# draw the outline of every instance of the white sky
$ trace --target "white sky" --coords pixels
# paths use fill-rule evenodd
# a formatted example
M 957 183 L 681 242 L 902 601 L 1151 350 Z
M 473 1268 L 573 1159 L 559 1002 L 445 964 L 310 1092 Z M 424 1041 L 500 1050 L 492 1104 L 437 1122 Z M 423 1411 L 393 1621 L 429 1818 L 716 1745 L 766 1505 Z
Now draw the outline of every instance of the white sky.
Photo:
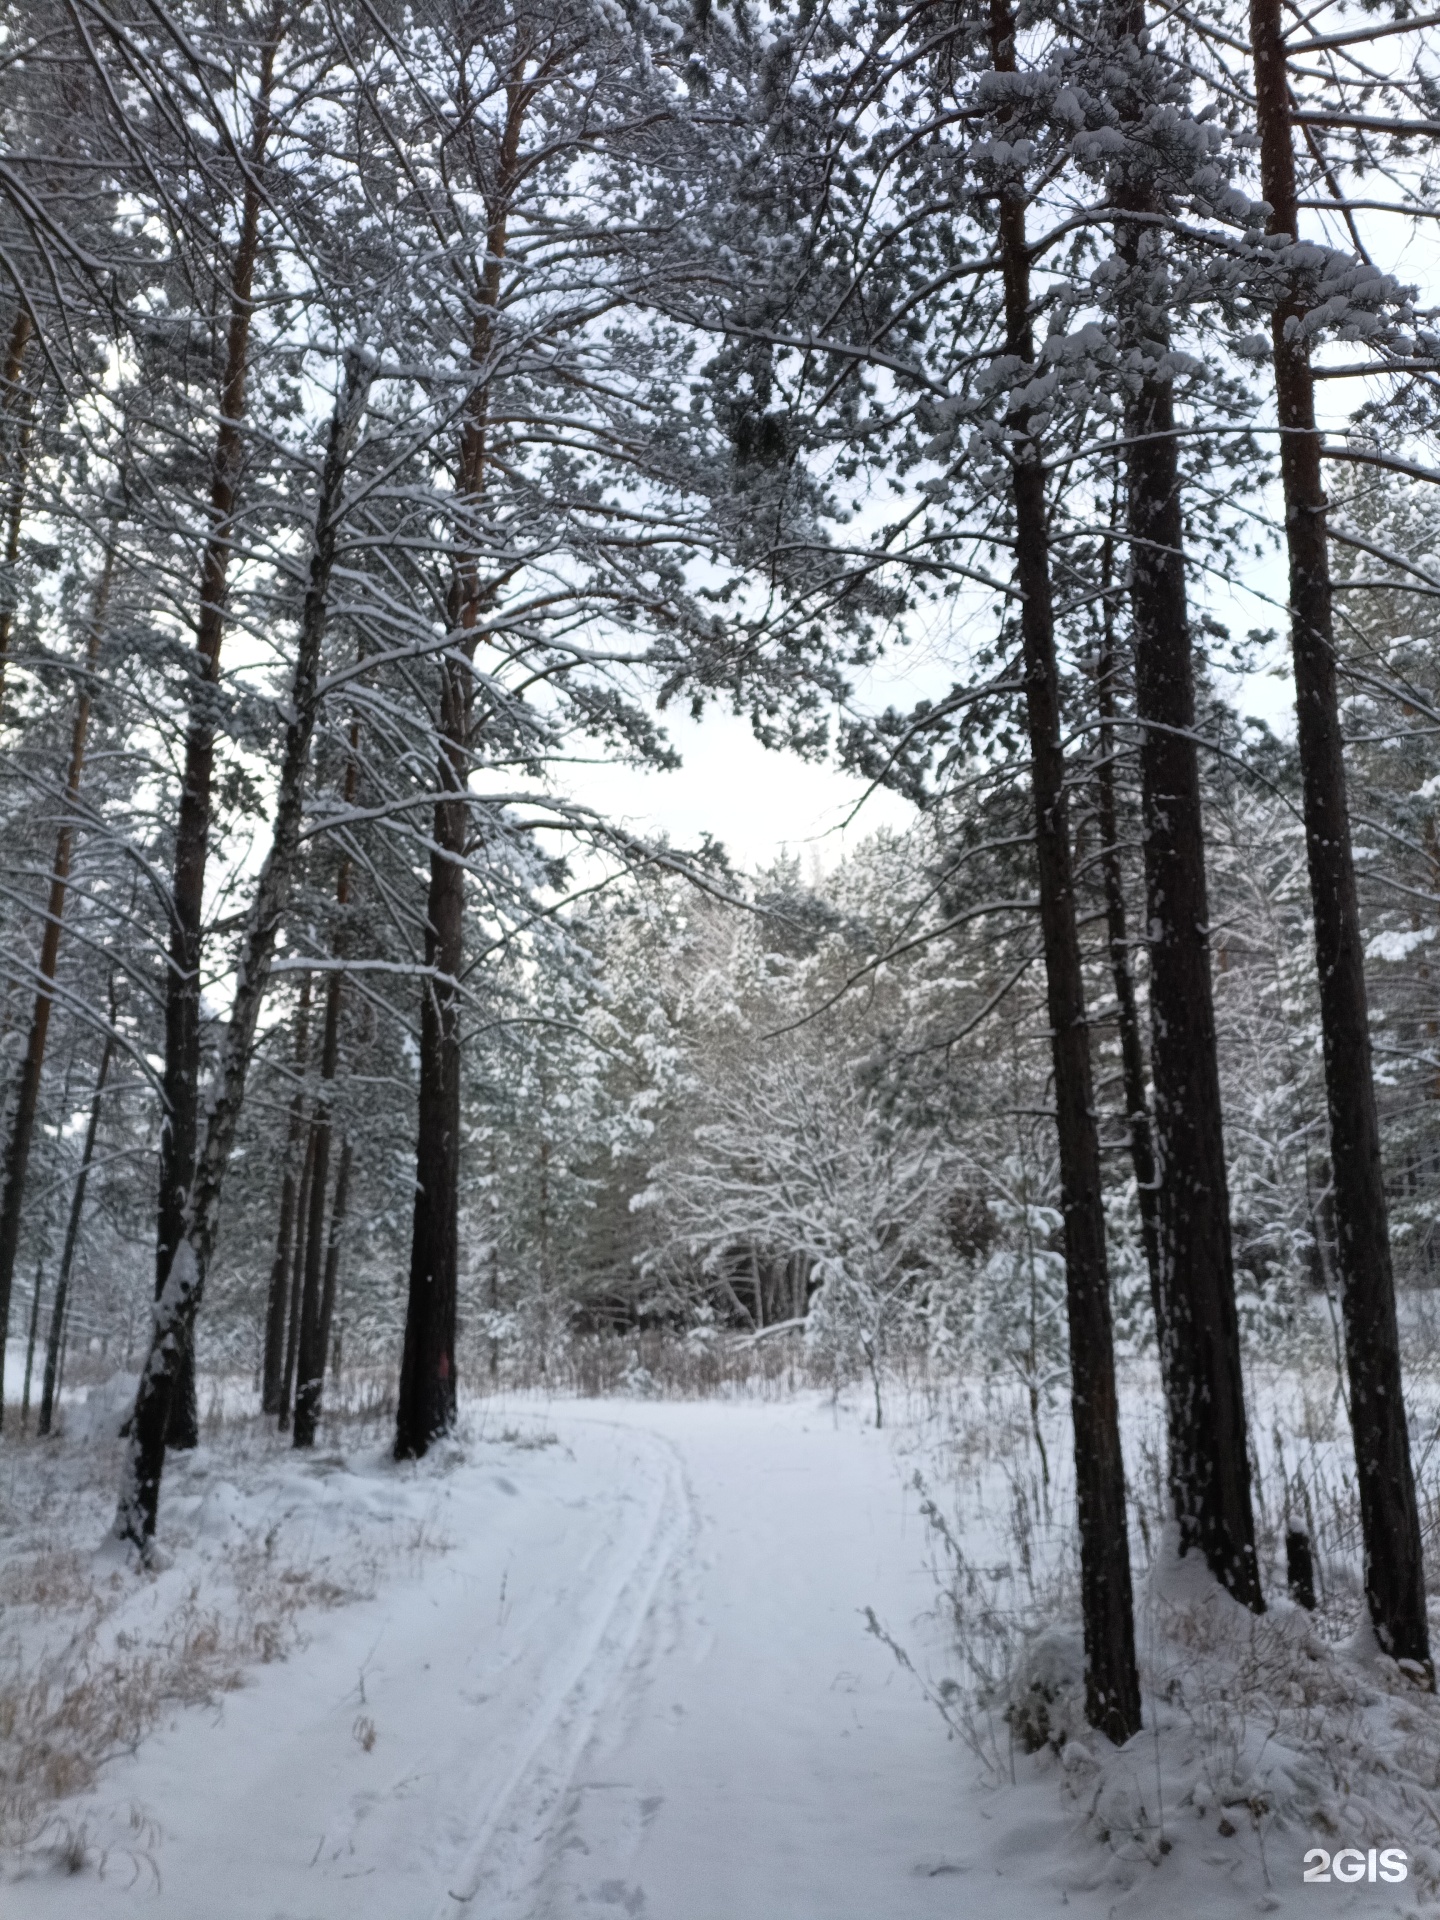
M 676 847 L 695 848 L 706 831 L 724 844 L 736 866 L 751 869 L 787 851 L 798 855 L 808 872 L 813 856 L 827 872 L 862 839 L 884 825 L 904 830 L 914 818 L 914 809 L 897 796 L 883 790 L 872 793 L 848 828 L 845 819 L 865 797 L 867 783 L 830 765 L 809 764 L 792 754 L 768 751 L 755 740 L 747 720 L 714 711 L 697 724 L 686 715 L 665 715 L 667 732 L 685 762 L 676 772 L 641 770 L 600 762 L 572 769 L 568 785 L 572 794 L 621 824 L 650 836 L 664 831 Z
M 746 720 L 716 709 L 696 723 L 680 710 L 661 717 L 684 765 L 672 772 L 635 769 L 601 760 L 572 766 L 564 783 L 572 796 L 639 834 L 666 834 L 676 847 L 694 848 L 706 832 L 724 845 L 737 866 L 750 870 L 788 851 L 828 872 L 859 842 L 883 826 L 903 831 L 916 817 L 909 803 L 829 764 L 814 764 L 758 745 Z M 1252 629 L 1276 628 L 1279 638 L 1255 674 L 1221 677 L 1224 689 L 1243 712 L 1262 718 L 1281 736 L 1293 730 L 1293 686 L 1289 675 L 1285 561 L 1280 551 L 1238 569 L 1234 580 L 1192 580 L 1192 599 L 1200 600 L 1240 638 Z M 866 678 L 858 705 L 876 711 L 891 703 L 904 710 L 924 695 L 933 698 L 963 673 L 961 650 L 947 671 L 934 645 L 899 652 Z

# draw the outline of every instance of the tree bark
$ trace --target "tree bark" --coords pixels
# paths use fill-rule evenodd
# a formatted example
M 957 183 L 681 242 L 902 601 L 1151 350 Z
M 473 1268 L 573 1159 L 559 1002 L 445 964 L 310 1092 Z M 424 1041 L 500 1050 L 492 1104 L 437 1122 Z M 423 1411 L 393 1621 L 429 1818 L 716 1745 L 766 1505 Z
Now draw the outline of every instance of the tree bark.
M 154 1312 L 148 1356 L 141 1373 L 114 1531 L 146 1557 L 154 1534 L 171 1406 L 203 1293 L 219 1225 L 219 1209 L 278 931 L 299 858 L 304 782 L 319 699 L 319 670 L 328 612 L 328 598 L 342 517 L 345 474 L 374 371 L 373 357 L 351 352 L 333 414 L 319 490 L 307 590 L 301 617 L 271 847 L 260 875 L 236 967 L 236 988 L 203 1146 L 182 1214 L 182 1229 Z
M 293 1445 L 306 1448 L 313 1445 L 320 1412 L 328 1339 L 328 1316 L 324 1304 L 324 1273 L 330 1261 L 324 1233 L 344 976 L 337 966 L 327 976 L 319 1093 L 312 1127 L 313 1161 L 305 1268 L 301 1298 Z M 331 944 L 332 960 L 339 961 L 344 951 L 344 922 L 350 894 L 351 861 L 342 854 L 337 874 L 335 935 Z M 354 805 L 357 775 L 357 731 L 353 723 L 344 786 L 344 805 Z M 336 1206 L 343 1209 L 337 1186 Z
M 453 1425 L 456 1407 L 455 1344 L 458 1292 L 458 1202 L 461 1076 L 459 978 L 463 963 L 464 868 L 469 832 L 468 787 L 477 624 L 484 596 L 476 553 L 464 552 L 457 563 L 449 610 L 452 644 L 440 661 L 439 755 L 427 908 L 426 979 L 422 995 L 415 1196 L 407 1308 L 394 1449 L 396 1458 L 418 1458 Z M 509 203 L 518 175 L 519 142 L 532 95 L 521 61 L 507 91 L 507 114 L 475 307 L 470 358 L 476 381 L 464 414 L 459 449 L 457 491 L 462 507 L 474 507 L 484 488 L 488 418 L 487 377 L 507 239 Z
M 458 1278 L 458 1188 L 460 1116 L 460 1069 L 458 979 L 463 956 L 463 868 L 466 810 L 462 802 L 436 806 L 436 850 L 432 853 L 426 948 L 427 976 L 422 993 L 417 1164 L 408 1302 L 397 1412 L 396 1458 L 420 1458 L 453 1424 L 456 1406 L 455 1354 Z
M 29 444 L 33 430 L 30 397 L 20 385 L 24 359 L 34 329 L 30 309 L 21 303 L 14 317 L 1 374 L 0 411 L 15 435 L 6 452 L 8 475 L 5 515 L 4 566 L 8 577 L 7 590 L 0 600 L 0 714 L 3 710 L 5 685 L 15 614 L 15 580 L 23 520 Z
M 1370 1617 L 1381 1646 L 1395 1658 L 1416 1662 L 1433 1681 L 1419 1524 L 1405 1405 L 1339 707 L 1320 437 L 1315 421 L 1313 379 L 1303 325 L 1307 304 L 1296 272 L 1275 304 L 1272 326 L 1282 489 L 1285 502 L 1298 741 L 1317 964 L 1331 1154 L 1336 1245 Z M 1250 13 L 1264 194 L 1271 207 L 1270 233 L 1300 238 L 1285 45 L 1279 0 L 1251 0 Z
M 33 1366 L 39 1326 L 41 1293 L 43 1278 L 43 1259 L 37 1261 L 32 1294 L 22 1391 L 21 1412 L 21 1433 L 27 1431 L 33 1372 Z
M 1167 1405 L 1171 1480 L 1182 1553 L 1199 1548 L 1213 1574 L 1239 1601 L 1257 1612 L 1264 1608 L 1255 1543 L 1212 987 L 1208 902 L 1177 440 L 1170 380 L 1163 363 L 1170 344 L 1163 243 L 1155 227 L 1121 220 L 1116 244 L 1129 272 L 1122 294 L 1122 332 L 1144 371 L 1126 406 L 1129 589 L 1134 638 L 1136 718 L 1139 726 L 1148 949 L 1162 1371 Z M 1142 180 L 1121 183 L 1119 203 L 1138 215 L 1160 211 L 1152 186 Z M 1139 39 L 1146 26 L 1143 0 L 1121 14 L 1121 27 Z
M 341 1007 L 341 976 L 337 971 L 328 975 L 320 1086 L 312 1129 L 312 1158 L 303 1283 L 301 1287 L 293 1436 L 296 1448 L 313 1447 L 319 1415 L 325 1363 L 322 1305 L 323 1275 L 327 1252 L 325 1227 L 332 1128 L 334 1082 L 338 1063 L 339 1026 Z
M 1122 1456 L 1120 1443 L 1098 1137 L 1078 937 L 1068 821 L 1043 463 L 1028 409 L 1021 405 L 1007 417 L 1013 435 L 1012 478 L 1040 900 L 1056 1103 L 1065 1245 L 1088 1720 L 1118 1745 L 1141 1727 Z M 1026 367 L 1035 363 L 1024 195 L 1016 189 L 1001 193 L 999 219 L 1008 354 Z M 999 72 L 1015 71 L 1015 22 L 1008 0 L 990 0 L 991 59 Z
M 285 1359 L 292 1243 L 295 1227 L 297 1178 L 305 1129 L 305 1093 L 303 1079 L 307 1063 L 311 981 L 308 973 L 302 977 L 296 1023 L 295 1066 L 302 1081 L 292 1098 L 289 1111 L 276 1243 L 268 1290 L 262 1375 L 262 1413 L 274 1415 L 280 1412 Z
M 90 1171 L 96 1145 L 103 1096 L 113 1058 L 117 1012 L 113 975 L 110 984 L 110 1028 L 106 1035 L 94 1086 L 80 1163 L 71 1202 L 49 1326 L 37 1432 L 42 1438 L 50 1433 L 58 1388 L 60 1359 L 69 1306 L 71 1278 Z
M 339 1266 L 344 1226 L 347 1214 L 353 1158 L 353 1145 L 349 1137 L 342 1137 L 334 1200 L 331 1215 L 320 1316 L 320 1348 L 326 1364 L 336 1365 L 331 1358 L 330 1340 L 338 1289 Z
M 0 1199 L 0 1378 L 3 1372 L 11 1293 L 46 1046 L 74 841 L 74 816 L 83 773 L 92 703 L 92 681 L 113 580 L 115 551 L 113 538 L 108 545 L 89 624 L 85 656 L 73 723 L 67 771 L 37 971 L 40 983 L 34 1005 L 6 1155 L 3 1195 Z M 3 1425 L 3 1398 L 0 1394 L 0 1421 Z
M 313 1129 L 307 1129 L 296 1211 L 296 1236 L 287 1294 L 287 1329 L 278 1419 L 279 1432 L 289 1431 L 291 1427 L 301 1319 L 303 1283 L 307 1253 L 310 1201 L 316 1141 Z
M 1121 1047 L 1122 1085 L 1143 1242 L 1159 1351 L 1164 1352 L 1166 1335 L 1159 1248 L 1159 1207 L 1141 1020 L 1137 1000 L 1115 790 L 1116 720 L 1114 611 L 1110 593 L 1110 544 L 1107 540 L 1102 639 L 1097 665 L 1098 751 L 1096 767 L 1096 804 L 1109 953 L 1117 1007 L 1117 1025 Z
M 261 203 L 259 175 L 271 132 L 271 95 L 278 42 L 273 35 L 262 48 L 237 242 L 230 272 L 227 345 L 220 392 L 220 415 L 211 466 L 210 531 L 202 558 L 185 757 L 177 823 L 171 898 L 157 1216 L 156 1299 L 161 1295 L 184 1229 L 185 1209 L 195 1170 L 200 1108 L 200 979 L 204 885 L 208 852 L 215 741 L 214 688 L 218 682 L 228 579 L 241 468 L 254 276 L 259 250 Z M 178 1355 L 169 1416 L 168 1445 L 187 1449 L 199 1443 L 193 1356 L 187 1347 Z

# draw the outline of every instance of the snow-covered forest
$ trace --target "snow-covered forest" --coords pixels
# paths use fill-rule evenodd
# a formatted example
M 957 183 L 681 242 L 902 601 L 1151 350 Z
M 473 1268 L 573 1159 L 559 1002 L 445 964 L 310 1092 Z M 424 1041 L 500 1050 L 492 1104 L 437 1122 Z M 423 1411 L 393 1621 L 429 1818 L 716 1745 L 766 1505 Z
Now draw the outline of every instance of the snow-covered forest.
M 666 1920 L 906 1920 L 931 1913 L 1440 1912 L 1440 1718 L 1429 1616 L 1440 1550 L 1440 21 L 1400 0 L 920 0 L 25 0 L 0 33 L 0 1887 L 24 1920 L 141 1906 L 181 1917 L 659 1914 Z M 760 855 L 731 833 L 754 754 L 713 785 L 703 832 L 667 830 L 684 744 L 743 724 L 768 765 L 804 765 L 847 820 L 826 838 L 778 809 Z

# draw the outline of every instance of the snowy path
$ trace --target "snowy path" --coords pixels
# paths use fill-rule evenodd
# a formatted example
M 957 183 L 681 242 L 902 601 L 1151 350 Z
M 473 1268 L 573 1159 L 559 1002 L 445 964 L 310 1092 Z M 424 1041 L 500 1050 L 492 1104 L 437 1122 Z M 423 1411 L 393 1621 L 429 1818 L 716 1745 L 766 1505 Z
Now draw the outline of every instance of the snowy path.
M 560 1446 L 472 1443 L 467 1461 L 431 1482 L 450 1551 L 388 1581 L 377 1597 L 314 1619 L 308 1646 L 208 1712 L 191 1710 L 108 1773 L 74 1815 L 110 1854 L 103 1876 L 48 1871 L 0 1889 L 4 1920 L 428 1920 L 465 1914 L 495 1920 L 927 1920 L 937 1915 L 1020 1920 L 1067 1906 L 1069 1920 L 1140 1911 L 1107 1876 L 1108 1850 L 1091 1845 L 1088 1874 L 1064 1838 L 1068 1822 L 1053 1780 L 994 1796 L 976 1789 L 974 1764 L 863 1625 L 868 1604 L 905 1640 L 935 1595 L 923 1567 L 925 1541 L 888 1438 L 810 1401 L 788 1404 L 529 1404 L 485 1421 L 559 1434 Z
M 956 1886 L 936 1839 L 955 1828 L 965 1771 L 932 1714 L 864 1627 L 862 1609 L 872 1603 L 898 1625 L 932 1602 L 917 1521 L 905 1519 L 900 1475 L 886 1440 L 815 1410 L 671 1405 L 615 1409 L 625 1424 L 671 1444 L 686 1476 L 687 1535 L 645 1624 L 613 1705 L 580 1761 L 559 1809 L 539 1886 L 528 1911 L 548 1918 L 606 1911 L 703 1920 L 805 1920 L 805 1916 L 900 1920 L 957 1912 Z

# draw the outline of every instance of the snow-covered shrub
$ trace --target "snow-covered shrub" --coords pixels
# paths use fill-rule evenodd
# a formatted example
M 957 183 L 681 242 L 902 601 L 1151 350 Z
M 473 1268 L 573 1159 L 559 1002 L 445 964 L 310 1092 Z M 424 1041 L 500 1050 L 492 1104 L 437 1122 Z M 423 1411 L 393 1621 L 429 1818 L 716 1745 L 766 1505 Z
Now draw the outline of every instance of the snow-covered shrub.
M 77 1403 L 62 1403 L 59 1424 L 66 1436 L 77 1440 L 108 1441 L 116 1438 L 133 1410 L 139 1376 L 117 1371 L 103 1382 L 85 1389 L 83 1398 Z
M 1048 1494 L 1022 1388 L 995 1379 L 951 1396 L 922 1449 L 927 1465 L 912 1479 L 929 1532 L 939 1599 L 920 1651 L 880 1631 L 996 1785 L 1050 1783 L 1080 1834 L 1109 1851 L 1105 1877 L 1141 1889 L 1158 1912 L 1206 1875 L 1239 1873 L 1246 1884 L 1263 1884 L 1279 1852 L 1295 1862 L 1308 1845 L 1406 1849 L 1409 1904 L 1440 1900 L 1440 1698 L 1378 1650 L 1366 1619 L 1358 1560 L 1359 1521 L 1345 1416 L 1332 1373 L 1313 1366 L 1301 1371 L 1275 1366 L 1248 1382 L 1256 1433 L 1273 1436 L 1254 1462 L 1258 1545 L 1269 1610 L 1256 1617 L 1223 1592 L 1197 1555 L 1179 1556 L 1169 1506 L 1154 1379 L 1134 1368 L 1124 1386 L 1124 1431 L 1135 1528 L 1136 1625 L 1145 1727 L 1123 1748 L 1114 1748 L 1085 1724 L 1071 1453 L 1064 1422 L 1049 1420 L 1044 1437 L 1052 1476 Z M 1311 1613 L 1286 1598 L 1282 1541 L 1292 1516 L 1312 1531 L 1319 1603 Z M 1421 1514 L 1440 1502 L 1440 1461 L 1416 1443 Z M 1428 1405 L 1433 1382 L 1417 1381 L 1416 1412 Z M 1440 1561 L 1431 1559 L 1430 1591 L 1440 1595 Z
M 1045 1627 L 1025 1637 L 1009 1679 L 1002 1716 L 1024 1753 L 1035 1753 L 1047 1747 L 1057 1752 L 1084 1726 L 1084 1649 L 1080 1634 L 1060 1627 Z

